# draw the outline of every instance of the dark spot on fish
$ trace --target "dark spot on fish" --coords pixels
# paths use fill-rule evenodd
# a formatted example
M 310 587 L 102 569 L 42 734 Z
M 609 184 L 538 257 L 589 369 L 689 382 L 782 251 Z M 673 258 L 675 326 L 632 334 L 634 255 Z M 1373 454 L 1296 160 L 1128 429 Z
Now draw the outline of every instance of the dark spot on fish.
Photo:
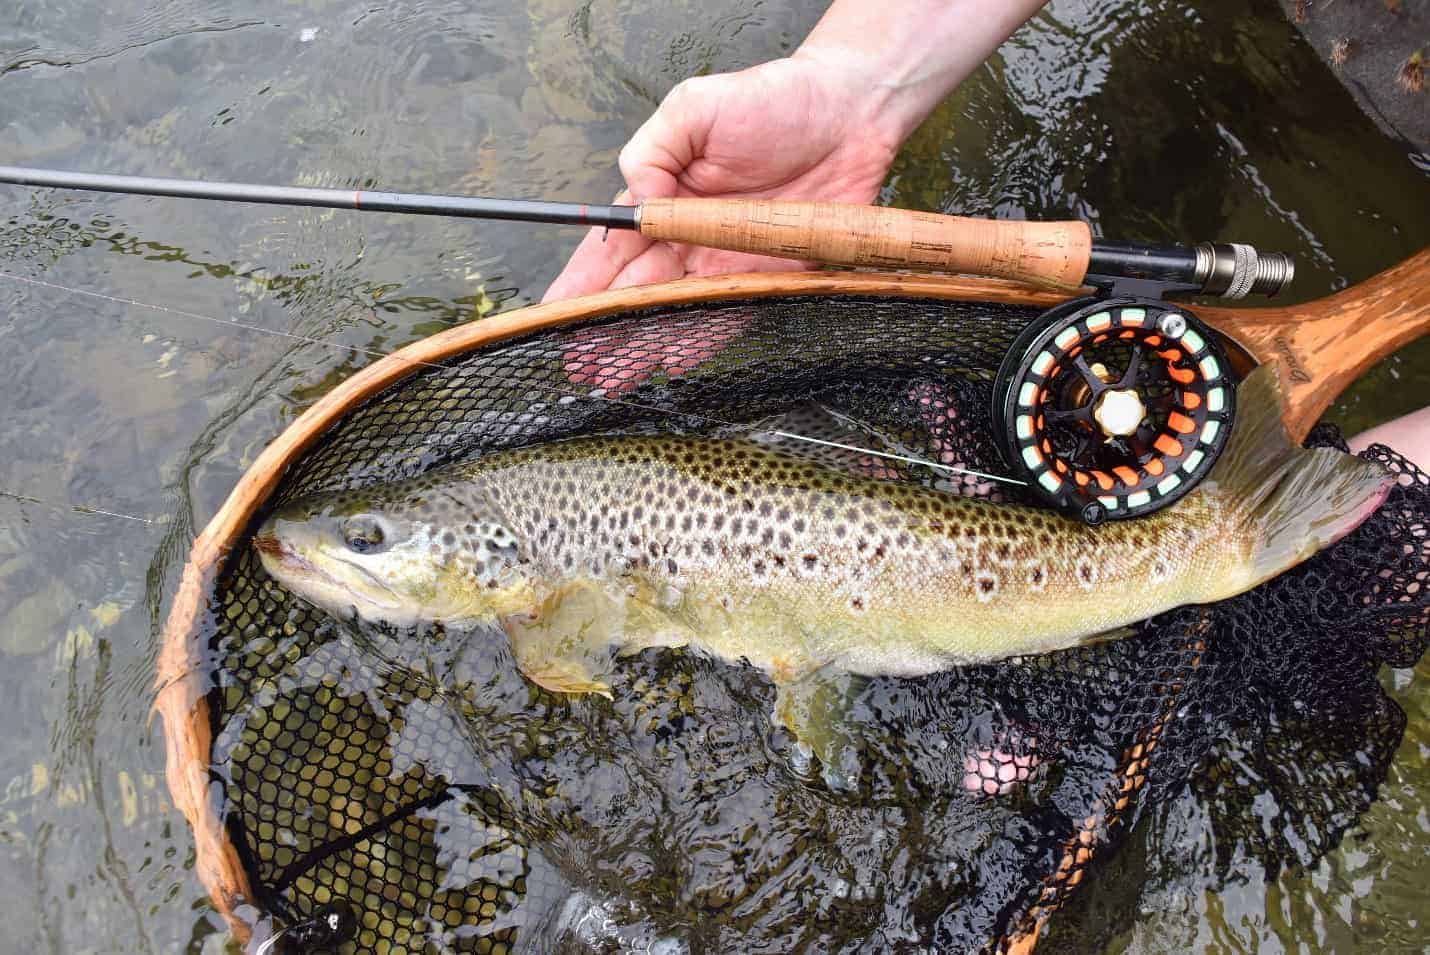
M 818 562 L 818 557 L 814 554 L 805 554 L 802 558 L 803 566 L 806 571 L 811 571 L 815 570 Z
M 807 527 L 807 523 L 804 517 L 796 517 L 791 525 L 793 531 L 798 534 L 804 533 Z
M 992 593 L 995 587 L 995 581 L 989 577 L 982 577 L 978 579 L 978 584 L 981 592 L 987 594 Z
M 1084 563 L 1079 567 L 1079 573 L 1083 581 L 1087 583 L 1091 583 L 1093 579 L 1093 569 L 1090 564 Z
M 1041 585 L 1044 580 L 1044 571 L 1040 566 L 1032 570 L 1030 577 L 1032 585 Z
M 865 602 L 862 597 L 854 597 L 851 601 L 851 607 L 856 611 L 863 611 L 865 608 Z

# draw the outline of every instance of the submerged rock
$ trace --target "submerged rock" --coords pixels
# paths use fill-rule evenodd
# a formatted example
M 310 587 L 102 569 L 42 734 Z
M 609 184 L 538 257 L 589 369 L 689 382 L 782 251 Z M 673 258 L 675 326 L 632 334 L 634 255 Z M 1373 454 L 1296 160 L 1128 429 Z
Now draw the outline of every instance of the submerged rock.
M 1430 159 L 1430 90 L 1425 89 L 1424 70 L 1430 60 L 1430 5 L 1389 0 L 1357 3 L 1331 3 L 1326 0 L 1279 0 L 1291 20 L 1352 95 L 1363 111 L 1388 134 L 1401 140 Z

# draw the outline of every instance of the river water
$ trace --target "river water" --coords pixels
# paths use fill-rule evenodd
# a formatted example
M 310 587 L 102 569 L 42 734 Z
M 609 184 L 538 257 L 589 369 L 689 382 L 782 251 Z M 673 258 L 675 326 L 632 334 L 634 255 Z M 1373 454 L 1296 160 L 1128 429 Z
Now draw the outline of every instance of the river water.
M 195 877 L 188 828 L 165 798 L 161 729 L 148 721 L 156 630 L 183 553 L 257 452 L 296 414 L 377 352 L 538 297 L 579 238 L 577 230 L 17 189 L 0 187 L 0 410 L 0 696 L 9 712 L 0 741 L 0 896 L 9 950 L 56 952 L 213 951 L 223 944 Z M 600 201 L 616 192 L 618 148 L 673 84 L 687 75 L 736 68 L 790 51 L 819 14 L 821 4 L 751 0 L 641 4 L 626 0 L 396 0 L 104 3 L 93 0 L 23 0 L 0 9 L 0 163 L 133 174 Z M 1380 134 L 1270 1 L 1058 0 L 949 100 L 908 143 L 883 193 L 890 204 L 978 215 L 1087 218 L 1106 236 L 1157 241 L 1234 238 L 1297 256 L 1296 298 L 1312 298 L 1363 279 L 1430 243 L 1430 163 Z M 1380 799 L 1341 847 L 1313 869 L 1225 885 L 1147 884 L 1135 927 L 1113 951 L 1421 950 L 1430 943 L 1422 878 L 1430 832 L 1430 665 L 1384 676 L 1411 722 Z M 1337 402 L 1331 416 L 1354 432 L 1430 400 L 1430 340 L 1384 362 Z M 1139 838 L 1203 839 L 1208 822 L 1191 814 Z M 123 516 L 74 511 L 79 503 Z

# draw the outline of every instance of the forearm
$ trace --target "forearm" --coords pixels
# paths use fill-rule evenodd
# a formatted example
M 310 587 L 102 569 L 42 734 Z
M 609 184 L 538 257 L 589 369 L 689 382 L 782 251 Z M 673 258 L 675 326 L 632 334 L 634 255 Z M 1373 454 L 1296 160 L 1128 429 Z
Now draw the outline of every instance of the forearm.
M 1013 32 L 1043 6 L 1046 0 L 835 0 L 794 55 L 849 77 L 863 109 L 896 147 Z
M 1423 470 L 1430 471 L 1430 407 L 1426 407 L 1366 431 L 1350 439 L 1349 444 L 1352 451 L 1359 452 L 1374 443 L 1384 443 L 1410 460 Z

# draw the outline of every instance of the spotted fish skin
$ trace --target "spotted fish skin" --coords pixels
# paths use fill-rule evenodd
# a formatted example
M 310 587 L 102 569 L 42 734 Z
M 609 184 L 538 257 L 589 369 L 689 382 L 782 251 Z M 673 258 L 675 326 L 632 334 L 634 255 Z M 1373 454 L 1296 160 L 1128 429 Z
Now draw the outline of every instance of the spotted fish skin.
M 1173 607 L 1231 597 L 1299 562 L 1356 526 L 1387 494 L 1390 478 L 1372 464 L 1332 450 L 1294 447 L 1281 424 L 1282 399 L 1272 369 L 1263 367 L 1241 385 L 1242 417 L 1210 477 L 1175 504 L 1150 516 L 1093 527 L 1049 511 L 980 501 L 822 466 L 746 440 L 689 436 L 589 437 L 495 454 L 398 483 L 290 505 L 272 516 L 254 540 L 270 573 L 317 605 L 398 625 L 495 621 L 507 627 L 521 669 L 542 685 L 570 692 L 604 690 L 602 652 L 684 644 L 763 667 L 783 686 L 821 670 L 852 674 L 908 675 L 1068 647 Z
M 1215 531 L 1228 515 L 1215 498 L 1203 497 L 1142 521 L 1095 528 L 1051 512 L 955 497 L 922 486 L 875 480 L 826 468 L 743 441 L 691 437 L 583 439 L 498 455 L 448 473 L 516 536 L 530 575 L 545 581 L 590 580 L 624 585 L 629 595 L 643 594 L 663 611 L 649 619 L 703 648 L 790 676 L 828 663 L 852 673 L 909 675 L 1062 647 L 1179 604 L 1212 599 L 1247 548 L 1229 547 Z M 621 637 L 635 643 L 660 642 L 660 634 L 625 631 Z

